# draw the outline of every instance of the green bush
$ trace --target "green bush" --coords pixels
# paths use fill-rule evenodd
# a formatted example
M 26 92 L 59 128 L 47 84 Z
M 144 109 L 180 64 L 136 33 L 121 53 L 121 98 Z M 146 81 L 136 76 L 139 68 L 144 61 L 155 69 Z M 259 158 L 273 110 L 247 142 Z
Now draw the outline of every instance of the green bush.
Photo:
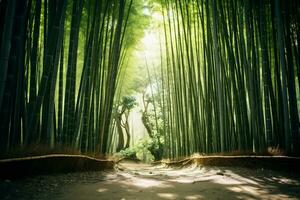
M 119 153 L 121 157 L 126 159 L 137 160 L 136 151 L 134 148 L 127 148 L 125 149 L 120 151 Z

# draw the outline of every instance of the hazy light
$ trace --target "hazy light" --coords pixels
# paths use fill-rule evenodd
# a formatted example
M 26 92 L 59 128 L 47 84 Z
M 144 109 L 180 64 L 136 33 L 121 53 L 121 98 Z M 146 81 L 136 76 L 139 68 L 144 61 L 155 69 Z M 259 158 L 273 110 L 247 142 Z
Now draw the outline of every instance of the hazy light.
M 143 44 L 147 46 L 147 47 L 149 46 L 151 47 L 157 44 L 158 42 L 158 40 L 156 36 L 153 32 L 149 32 L 147 33 L 146 33 L 142 40 Z
M 136 144 L 139 140 L 147 136 L 147 133 L 145 128 L 142 122 L 142 115 L 141 111 L 143 108 L 143 104 L 142 95 L 140 94 L 136 94 L 135 97 L 138 104 L 135 108 L 132 109 L 129 116 L 129 120 L 131 132 L 131 143 L 132 145 Z
M 150 31 L 145 32 L 144 36 L 141 40 L 140 46 L 141 48 L 139 52 L 137 52 L 140 59 L 144 61 L 143 65 L 147 64 L 145 62 L 147 59 L 147 63 L 148 67 L 150 68 L 153 66 L 157 66 L 160 62 L 160 50 L 159 35 L 157 31 L 153 30 L 148 30 Z
M 150 16 L 151 14 L 151 13 L 148 7 L 144 7 L 142 11 L 143 14 L 147 16 Z
M 155 12 L 152 14 L 152 18 L 158 21 L 163 21 L 163 15 L 161 13 Z
M 153 75 L 153 71 L 161 64 L 161 52 L 164 52 L 163 44 L 161 48 L 160 42 L 162 45 L 164 42 L 163 18 L 162 13 L 151 8 L 145 3 L 142 9 L 142 14 L 150 19 L 150 23 L 148 27 L 144 31 L 144 35 L 140 38 L 135 47 L 130 57 L 130 66 L 132 66 L 132 69 L 136 69 L 136 74 L 143 78 L 136 80 L 142 82 L 146 86 L 138 84 L 137 87 L 137 94 L 133 94 L 136 98 L 138 105 L 130 112 L 129 121 L 130 125 L 131 141 L 131 145 L 135 145 L 139 140 L 149 136 L 148 135 L 141 118 L 142 118 L 142 110 L 144 109 L 141 91 L 141 89 L 150 97 L 158 92 L 158 86 L 154 84 L 155 80 L 151 80 L 151 88 L 149 84 L 149 79 L 148 72 L 149 70 L 150 76 Z M 148 111 L 152 108 L 151 104 Z M 143 89 L 138 87 L 144 87 Z

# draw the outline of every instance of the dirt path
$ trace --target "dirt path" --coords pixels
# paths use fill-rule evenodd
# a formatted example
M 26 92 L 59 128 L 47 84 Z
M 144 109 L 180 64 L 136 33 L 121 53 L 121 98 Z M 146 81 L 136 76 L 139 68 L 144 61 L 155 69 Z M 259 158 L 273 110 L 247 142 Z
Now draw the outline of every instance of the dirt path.
M 0 181 L 0 199 L 59 199 L 63 200 L 70 199 L 101 199 L 126 200 L 137 199 L 141 200 L 154 199 L 218 199 L 223 200 L 230 199 L 270 199 L 274 200 L 293 199 L 300 199 L 300 177 L 285 173 L 281 173 L 269 170 L 256 170 L 241 168 L 225 167 L 212 167 L 206 168 L 192 167 L 181 169 L 174 169 L 161 166 L 154 166 L 130 162 L 120 163 L 117 171 L 94 172 L 74 173 L 59 175 L 39 176 L 16 181 Z

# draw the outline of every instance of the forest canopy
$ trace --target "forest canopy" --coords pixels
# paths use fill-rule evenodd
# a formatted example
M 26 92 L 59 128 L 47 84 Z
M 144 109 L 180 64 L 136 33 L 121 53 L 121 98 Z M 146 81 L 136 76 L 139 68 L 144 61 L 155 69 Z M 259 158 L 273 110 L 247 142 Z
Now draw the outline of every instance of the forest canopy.
M 300 155 L 300 129 L 299 125 L 300 95 L 300 1 L 294 0 L 156 0 L 0 0 L 0 154 L 4 154 L 20 147 L 25 148 L 36 145 L 42 145 L 51 148 L 68 148 L 96 155 L 106 155 L 129 148 L 131 134 L 128 121 L 131 111 L 137 106 L 141 107 L 140 119 L 151 142 L 146 144 L 147 148 L 156 159 L 188 156 L 197 153 L 209 154 L 230 152 L 249 153 L 267 153 L 268 149 L 276 149 L 286 155 Z M 139 94 L 139 100 L 132 96 Z

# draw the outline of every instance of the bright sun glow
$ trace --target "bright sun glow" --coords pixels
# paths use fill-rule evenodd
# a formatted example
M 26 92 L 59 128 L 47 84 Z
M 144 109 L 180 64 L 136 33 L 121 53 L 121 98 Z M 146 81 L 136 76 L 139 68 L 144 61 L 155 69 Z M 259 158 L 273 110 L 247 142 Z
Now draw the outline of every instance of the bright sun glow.
M 155 46 L 158 42 L 157 36 L 152 32 L 147 32 L 149 33 L 146 33 L 142 40 L 143 44 L 147 46 L 148 47 Z
M 152 18 L 158 21 L 162 22 L 163 20 L 163 15 L 161 13 L 155 12 L 152 14 Z
M 158 65 L 160 61 L 160 47 L 159 34 L 157 31 L 153 30 L 150 30 L 146 32 L 143 38 L 142 37 L 140 45 L 140 49 L 137 53 L 138 58 L 145 64 L 145 60 L 146 58 L 149 67 L 153 66 L 154 65 Z
M 150 16 L 151 14 L 150 10 L 148 10 L 150 9 L 146 7 L 144 8 L 143 9 L 142 13 L 147 16 Z
M 163 24 L 163 15 L 159 12 L 151 11 L 148 7 L 144 7 L 142 11 L 144 15 L 151 17 L 150 23 L 148 28 L 144 30 L 144 35 L 139 40 L 131 57 L 130 58 L 132 62 L 131 67 L 136 68 L 136 72 L 139 77 L 143 77 L 144 83 L 148 83 L 148 73 L 153 74 L 154 69 L 161 65 L 161 52 L 164 52 L 163 46 L 164 42 L 164 36 L 162 22 Z M 148 136 L 147 132 L 142 122 L 141 117 L 141 111 L 143 108 L 142 94 L 134 94 L 138 102 L 138 106 L 130 112 L 129 120 L 131 132 L 131 145 L 136 144 L 139 140 Z M 157 92 L 157 85 L 153 84 L 154 80 L 151 80 L 152 82 L 151 88 L 150 85 L 145 86 L 143 89 L 147 95 L 151 96 L 152 92 L 155 93 Z M 144 184 L 149 185 L 158 184 L 147 180 Z M 149 109 L 153 108 L 150 105 Z M 139 180 L 139 184 L 142 181 L 142 180 Z

